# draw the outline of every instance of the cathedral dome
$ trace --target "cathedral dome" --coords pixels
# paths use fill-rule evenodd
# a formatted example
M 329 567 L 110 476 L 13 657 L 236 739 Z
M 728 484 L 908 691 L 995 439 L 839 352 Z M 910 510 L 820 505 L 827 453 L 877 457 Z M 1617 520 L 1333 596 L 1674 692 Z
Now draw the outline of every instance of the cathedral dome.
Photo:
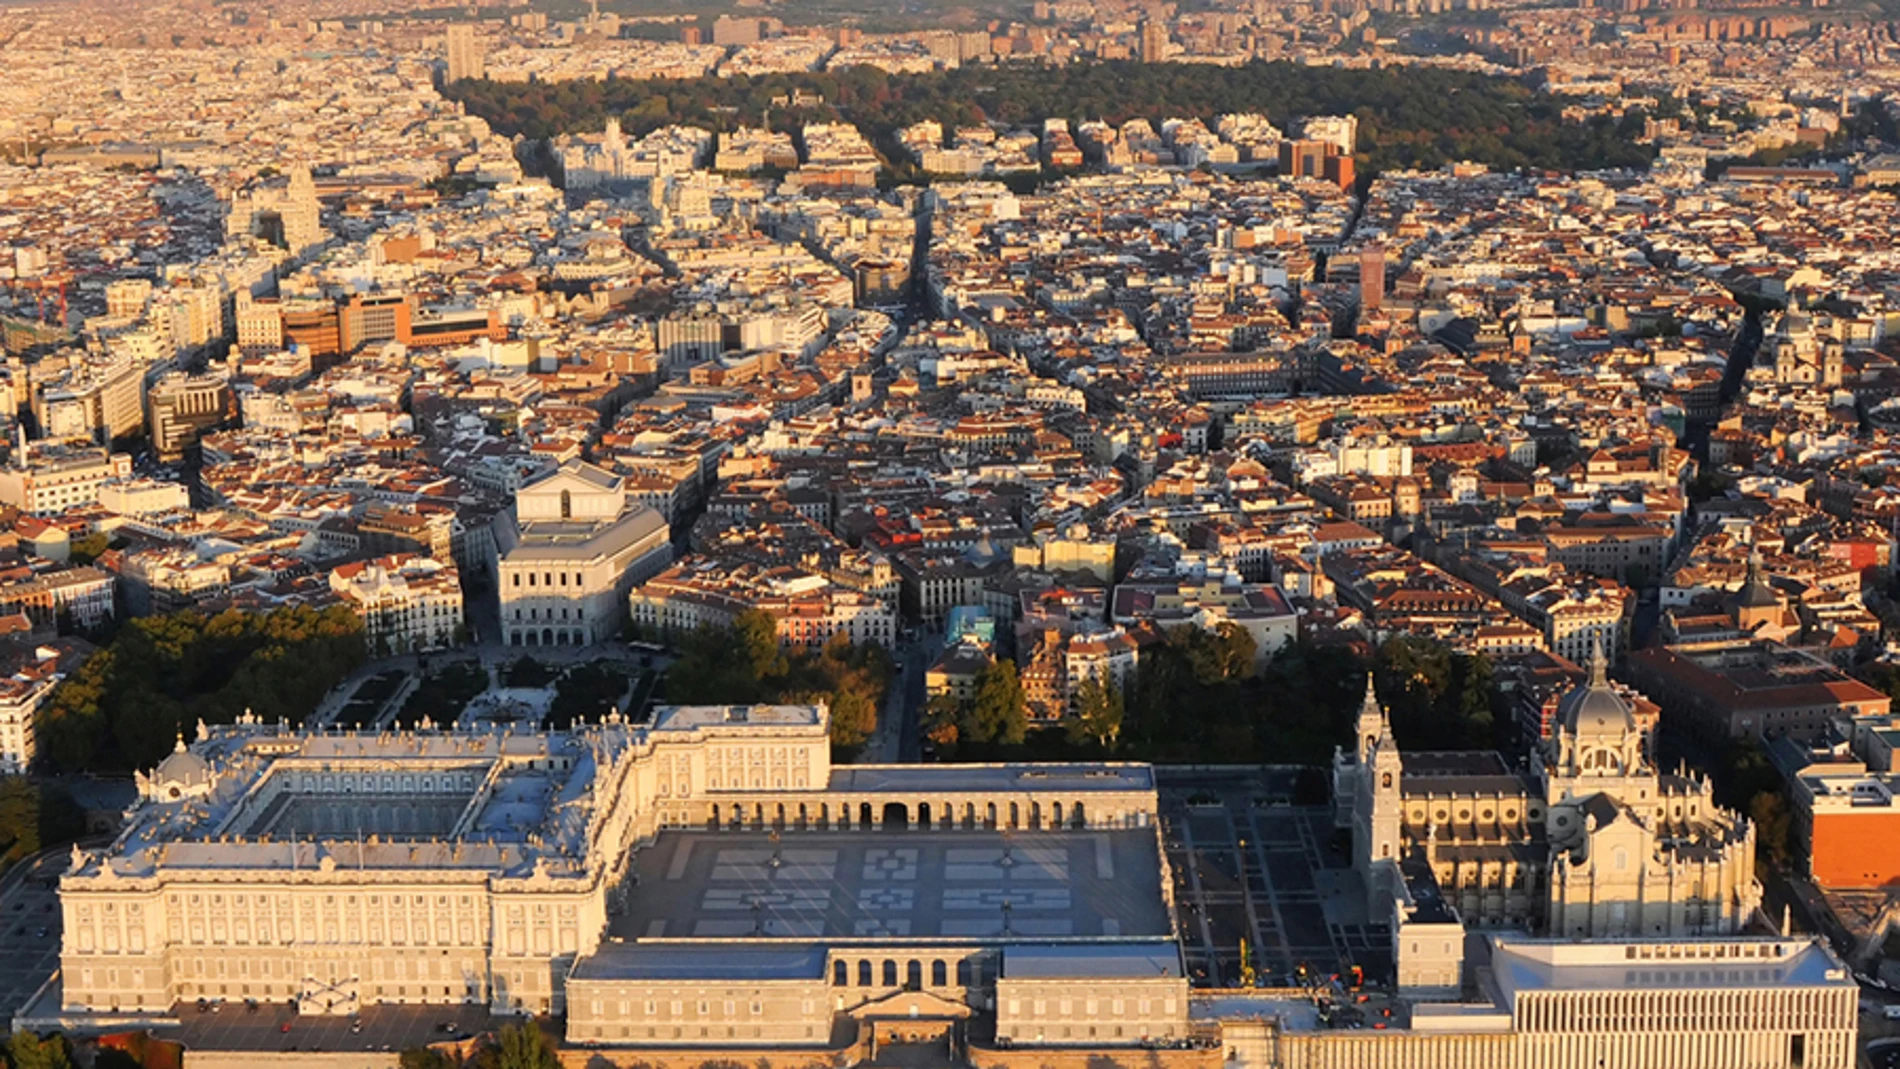
M 1634 712 L 1627 700 L 1612 687 L 1607 678 L 1607 668 L 1600 644 L 1593 649 L 1588 682 L 1571 689 L 1561 700 L 1559 706 L 1560 721 L 1567 732 L 1578 737 L 1621 737 L 1636 730 Z

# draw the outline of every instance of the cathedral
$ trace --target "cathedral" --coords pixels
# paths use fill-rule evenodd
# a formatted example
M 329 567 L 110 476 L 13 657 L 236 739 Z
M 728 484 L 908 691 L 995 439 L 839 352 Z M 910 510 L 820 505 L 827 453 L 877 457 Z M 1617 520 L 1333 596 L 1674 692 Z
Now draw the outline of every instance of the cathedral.
M 1755 833 L 1747 818 L 1714 804 L 1709 780 L 1697 775 L 1659 773 L 1654 764 L 1653 725 L 1637 715 L 1634 703 L 1611 682 L 1600 649 L 1592 658 L 1588 679 L 1563 695 L 1553 736 L 1515 765 L 1496 752 L 1400 752 L 1370 682 L 1358 717 L 1354 753 L 1335 756 L 1337 824 L 1352 829 L 1355 866 L 1364 877 L 1375 922 L 1396 902 L 1443 901 L 1467 926 L 1517 929 L 1564 937 L 1692 936 L 1737 933 L 1758 909 L 1762 894 L 1754 873 Z

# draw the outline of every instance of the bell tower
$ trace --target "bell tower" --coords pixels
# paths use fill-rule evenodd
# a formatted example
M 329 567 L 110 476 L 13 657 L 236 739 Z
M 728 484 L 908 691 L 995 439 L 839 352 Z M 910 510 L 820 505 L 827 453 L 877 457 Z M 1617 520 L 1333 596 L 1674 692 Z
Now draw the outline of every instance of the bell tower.
M 1391 734 L 1389 718 L 1379 704 L 1369 674 L 1366 697 L 1358 718 L 1357 744 L 1361 749 L 1361 778 L 1355 843 L 1361 870 L 1368 873 L 1373 865 L 1382 860 L 1398 861 L 1401 847 L 1401 784 L 1403 765 L 1397 742 Z

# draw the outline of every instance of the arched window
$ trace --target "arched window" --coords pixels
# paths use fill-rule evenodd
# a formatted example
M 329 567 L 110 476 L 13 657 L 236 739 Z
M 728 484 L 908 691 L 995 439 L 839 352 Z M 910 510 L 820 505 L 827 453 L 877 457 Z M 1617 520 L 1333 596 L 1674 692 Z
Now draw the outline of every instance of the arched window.
M 569 490 L 563 489 L 560 496 L 560 515 L 562 519 L 572 519 L 572 506 L 571 493 Z
M 1382 775 L 1381 784 L 1382 789 L 1390 789 L 1393 784 L 1393 778 L 1391 772 L 1387 772 Z

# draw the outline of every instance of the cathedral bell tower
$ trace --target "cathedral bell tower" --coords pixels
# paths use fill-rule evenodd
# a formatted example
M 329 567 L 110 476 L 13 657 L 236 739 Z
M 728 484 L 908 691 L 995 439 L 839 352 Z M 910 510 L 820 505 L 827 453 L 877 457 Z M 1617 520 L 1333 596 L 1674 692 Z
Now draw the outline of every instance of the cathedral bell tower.
M 1379 704 L 1370 674 L 1368 674 L 1366 693 L 1356 724 L 1356 745 L 1359 749 L 1359 792 L 1356 802 L 1355 848 L 1363 872 L 1381 860 L 1398 861 L 1401 847 L 1401 784 L 1403 764 L 1398 745 L 1391 733 L 1389 718 Z

